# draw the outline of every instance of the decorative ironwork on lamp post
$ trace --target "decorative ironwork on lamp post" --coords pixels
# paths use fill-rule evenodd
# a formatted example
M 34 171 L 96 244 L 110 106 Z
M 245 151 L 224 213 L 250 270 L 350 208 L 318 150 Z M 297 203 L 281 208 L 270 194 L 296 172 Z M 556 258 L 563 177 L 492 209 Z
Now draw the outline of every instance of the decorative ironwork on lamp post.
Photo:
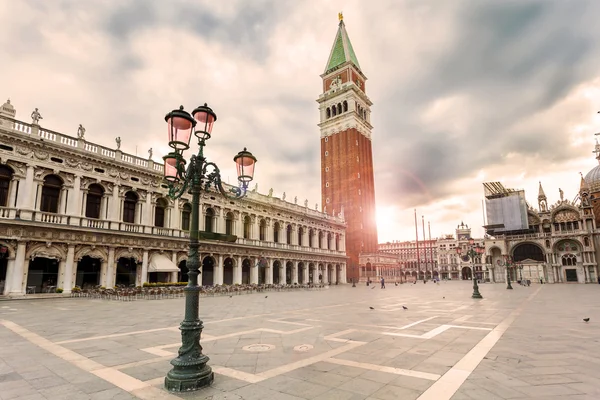
M 181 107 L 168 113 L 165 117 L 168 128 L 168 144 L 174 150 L 164 157 L 164 177 L 169 187 L 169 196 L 173 199 L 179 198 L 186 193 L 192 193 L 192 206 L 189 250 L 187 263 L 188 273 L 188 285 L 184 288 L 185 296 L 185 316 L 180 325 L 182 344 L 178 352 L 178 356 L 170 362 L 173 367 L 165 378 L 165 388 L 170 391 L 182 392 L 196 390 L 212 383 L 214 376 L 211 367 L 207 365 L 209 358 L 203 354 L 200 342 L 203 324 L 199 317 L 199 290 L 198 279 L 200 262 L 199 251 L 199 213 L 200 193 L 213 187 L 226 197 L 232 199 L 238 199 L 244 196 L 253 177 L 256 158 L 245 149 L 237 154 L 234 158 L 237 168 L 239 187 L 233 187 L 227 192 L 222 184 L 219 167 L 214 163 L 206 160 L 203 151 L 207 141 L 211 136 L 213 125 L 217 118 L 212 109 L 205 104 L 194 109 L 191 115 Z M 197 137 L 199 149 L 197 154 L 190 157 L 189 164 L 186 169 L 186 161 L 183 157 L 183 152 L 188 149 L 192 132 Z M 235 242 L 237 236 L 212 233 L 205 238 Z
M 510 278 L 510 268 L 515 264 L 513 261 L 512 257 L 508 255 L 504 255 L 504 265 L 506 269 L 507 286 L 506 289 L 511 290 L 513 289 Z
M 475 267 L 474 263 L 477 256 L 481 256 L 485 251 L 484 247 L 475 244 L 474 239 L 469 239 L 468 245 L 468 249 L 462 257 L 462 248 L 457 246 L 456 250 L 457 254 L 465 261 L 469 261 L 470 259 L 472 271 L 473 291 L 472 298 L 482 299 L 482 295 L 480 294 L 476 276 L 475 271 Z

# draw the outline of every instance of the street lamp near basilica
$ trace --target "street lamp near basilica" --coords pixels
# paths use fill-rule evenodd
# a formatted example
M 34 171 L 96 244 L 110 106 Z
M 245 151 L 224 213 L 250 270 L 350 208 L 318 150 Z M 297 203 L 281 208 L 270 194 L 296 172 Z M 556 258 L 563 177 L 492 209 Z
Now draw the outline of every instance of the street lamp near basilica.
M 185 298 L 185 316 L 180 325 L 182 344 L 178 351 L 178 356 L 170 362 L 173 367 L 165 378 L 165 388 L 170 391 L 181 392 L 197 390 L 212 383 L 214 376 L 211 368 L 207 363 L 210 359 L 203 354 L 200 342 L 203 324 L 199 317 L 199 290 L 198 279 L 200 263 L 199 248 L 199 213 L 200 193 L 214 188 L 227 198 L 238 199 L 245 196 L 248 186 L 253 178 L 256 159 L 246 148 L 234 157 L 237 170 L 239 186 L 227 190 L 223 187 L 219 169 L 215 163 L 207 161 L 203 153 L 206 142 L 211 137 L 213 125 L 217 118 L 212 109 L 205 104 L 193 110 L 191 115 L 181 107 L 165 115 L 168 131 L 168 144 L 174 150 L 164 157 L 164 177 L 169 187 L 169 197 L 176 200 L 186 193 L 192 193 L 192 205 L 189 250 L 187 263 L 188 273 L 188 285 L 184 288 Z M 189 148 L 192 132 L 197 137 L 199 149 L 197 154 L 191 156 L 188 165 L 182 153 Z M 211 233 L 202 236 L 206 238 L 234 242 L 237 236 Z
M 462 254 L 463 252 L 461 247 L 457 247 L 456 250 L 457 254 L 465 261 L 471 261 L 472 276 L 473 286 L 473 291 L 472 298 L 481 299 L 482 297 L 479 291 L 475 269 L 474 262 L 475 264 L 475 258 L 482 255 L 485 251 L 484 247 L 475 244 L 474 239 L 469 239 L 468 248 L 463 256 Z

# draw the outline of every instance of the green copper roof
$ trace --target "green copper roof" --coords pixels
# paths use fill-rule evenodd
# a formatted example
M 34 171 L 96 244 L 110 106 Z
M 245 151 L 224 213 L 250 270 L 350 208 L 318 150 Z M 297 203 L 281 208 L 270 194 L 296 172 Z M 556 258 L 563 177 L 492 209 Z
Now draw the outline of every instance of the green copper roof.
M 358 69 L 361 69 L 345 28 L 343 20 L 339 22 L 339 26 L 332 50 L 331 51 L 325 72 L 326 73 L 348 61 L 352 62 Z

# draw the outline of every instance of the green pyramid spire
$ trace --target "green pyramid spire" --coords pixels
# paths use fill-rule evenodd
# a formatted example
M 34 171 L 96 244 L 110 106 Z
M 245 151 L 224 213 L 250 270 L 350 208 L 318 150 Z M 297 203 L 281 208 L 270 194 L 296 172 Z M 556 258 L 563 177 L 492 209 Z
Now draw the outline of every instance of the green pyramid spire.
M 340 13 L 340 20 L 338 29 L 334 43 L 330 54 L 325 73 L 329 72 L 345 62 L 349 61 L 360 70 L 360 66 L 352 46 L 344 24 L 342 15 Z

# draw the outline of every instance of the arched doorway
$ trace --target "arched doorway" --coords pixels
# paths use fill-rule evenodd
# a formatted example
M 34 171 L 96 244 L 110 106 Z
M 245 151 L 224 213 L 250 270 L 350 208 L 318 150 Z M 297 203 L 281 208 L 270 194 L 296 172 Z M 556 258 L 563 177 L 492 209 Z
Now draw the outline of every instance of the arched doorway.
M 178 275 L 178 282 L 188 282 L 189 278 L 188 275 L 187 260 L 183 260 L 179 262 L 178 266 L 179 270 Z
M 16 204 L 9 204 L 10 188 L 11 183 L 14 171 L 9 167 L 5 165 L 0 165 L 0 207 L 14 207 Z
M 117 268 L 115 280 L 115 285 L 121 285 L 128 286 L 135 285 L 136 281 L 137 267 L 137 262 L 135 258 L 130 258 L 122 257 L 117 260 Z
M 277 260 L 273 262 L 272 266 L 273 270 L 273 282 L 280 284 L 285 283 L 281 281 L 281 273 L 280 268 L 281 270 L 281 265 L 280 261 Z
M 59 176 L 55 175 L 49 175 L 44 178 L 42 189 L 41 201 L 40 206 L 40 211 L 54 213 L 60 213 L 60 198 L 62 189 L 63 181 Z
M 317 272 L 314 264 L 313 263 L 309 263 L 308 267 L 309 269 L 309 283 L 313 283 L 317 282 L 318 277 L 317 276 Z
M 470 267 L 463 267 L 461 271 L 463 280 L 468 280 L 472 279 L 472 272 Z
M 45 257 L 36 257 L 29 262 L 29 266 L 27 278 L 27 288 L 34 287 L 36 293 L 40 293 L 47 292 L 53 288 L 57 288 L 59 265 L 59 260 Z
M 302 284 L 306 283 L 304 281 L 304 271 L 305 265 L 303 262 L 299 262 L 298 265 L 298 283 Z
M 215 260 L 212 256 L 206 256 L 202 261 L 202 286 L 209 286 L 213 285 L 214 272 Z
M 87 218 L 100 219 L 102 218 L 101 213 L 102 199 L 104 195 L 104 189 L 101 185 L 97 184 L 91 184 L 88 188 L 86 199 L 86 206 L 85 215 Z
M 289 261 L 286 264 L 286 284 L 292 284 L 293 262 Z
M 224 261 L 223 282 L 225 284 L 229 285 L 233 285 L 234 279 L 234 261 L 231 257 L 227 257 Z
M 534 244 L 530 243 L 524 243 L 516 246 L 513 251 L 513 261 L 518 262 L 529 259 L 542 262 L 546 261 L 544 253 L 542 249 L 538 246 Z
M 2 295 L 6 286 L 7 288 L 8 286 L 6 282 L 8 267 L 8 262 L 9 252 L 7 247 L 3 245 L 0 245 L 0 295 Z
M 251 261 L 247 258 L 243 260 L 242 265 L 242 284 L 250 284 L 251 275 Z
M 92 288 L 100 284 L 101 272 L 101 259 L 93 258 L 89 256 L 84 256 L 77 264 L 77 270 L 75 282 L 75 285 L 83 289 Z

